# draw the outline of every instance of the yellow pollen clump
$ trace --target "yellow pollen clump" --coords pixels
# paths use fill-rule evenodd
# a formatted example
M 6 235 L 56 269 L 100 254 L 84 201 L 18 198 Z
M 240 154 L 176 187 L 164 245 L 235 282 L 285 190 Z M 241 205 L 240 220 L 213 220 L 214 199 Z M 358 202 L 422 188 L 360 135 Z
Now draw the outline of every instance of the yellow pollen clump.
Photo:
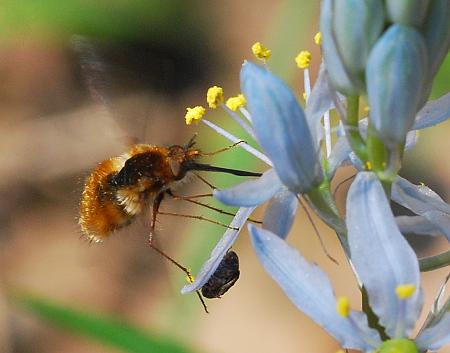
M 420 187 L 425 187 L 426 186 L 424 182 L 419 182 Z
M 201 120 L 204 115 L 206 111 L 204 107 L 200 106 L 197 106 L 193 108 L 186 108 L 187 110 L 185 117 L 186 124 L 189 125 L 193 123 L 197 123 Z
M 321 45 L 322 38 L 322 34 L 320 31 L 316 33 L 314 37 L 314 40 L 315 44 L 320 45 Z
M 413 284 L 405 284 L 397 286 L 395 290 L 398 297 L 403 300 L 409 298 L 413 295 L 416 290 L 416 286 Z
M 335 353 L 345 353 L 345 351 L 341 349 L 340 349 Z
M 343 317 L 348 317 L 348 316 L 350 312 L 350 305 L 348 297 L 339 297 L 337 300 L 336 305 L 336 309 L 339 315 L 340 315 Z
M 246 102 L 246 100 L 243 94 L 236 95 L 238 96 L 228 98 L 226 102 L 226 105 L 230 110 L 235 111 L 241 107 L 245 106 Z
M 370 112 L 370 107 L 369 106 L 365 106 L 363 110 L 364 110 L 365 114 L 366 113 Z
M 296 56 L 295 61 L 296 62 L 298 67 L 302 69 L 305 69 L 309 67 L 310 62 L 311 58 L 311 54 L 310 52 L 305 50 L 306 51 L 302 51 Z
M 257 42 L 252 45 L 251 49 L 256 58 L 257 58 L 264 61 L 270 58 L 271 54 L 271 50 L 270 50 L 263 46 L 260 42 Z
M 213 86 L 208 89 L 207 94 L 207 102 L 209 107 L 213 109 L 215 109 L 223 102 L 224 98 L 224 93 L 222 88 L 217 86 Z
M 366 164 L 366 169 L 368 170 L 372 170 L 372 163 L 369 161 L 367 161 Z
M 307 95 L 305 91 L 303 94 L 303 98 L 306 102 L 307 98 Z

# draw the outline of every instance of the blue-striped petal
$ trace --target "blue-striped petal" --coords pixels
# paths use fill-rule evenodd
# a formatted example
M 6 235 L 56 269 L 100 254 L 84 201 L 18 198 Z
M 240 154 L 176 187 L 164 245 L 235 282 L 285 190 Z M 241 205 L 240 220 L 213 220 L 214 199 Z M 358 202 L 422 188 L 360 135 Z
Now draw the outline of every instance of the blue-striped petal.
M 323 127 L 321 123 L 322 116 L 328 111 L 334 107 L 334 105 L 330 90 L 329 83 L 328 74 L 324 64 L 322 63 L 320 67 L 318 75 L 310 95 L 307 100 L 305 110 L 306 118 L 315 139 L 316 146 L 323 137 Z
M 259 143 L 273 163 L 280 180 L 292 191 L 296 193 L 305 193 L 322 182 L 323 175 L 319 158 L 319 149 L 315 147 L 314 141 L 303 111 L 290 88 L 281 80 L 265 68 L 247 61 L 243 66 L 241 72 L 241 89 L 247 100 L 247 106 L 252 116 L 255 134 Z
M 414 234 L 419 235 L 438 236 L 444 234 L 450 240 L 450 226 L 447 229 L 437 226 L 431 222 L 425 217 L 421 216 L 396 216 L 396 222 L 399 229 L 402 234 Z
M 328 160 L 328 165 L 327 174 L 330 181 L 333 178 L 336 171 L 340 166 L 344 165 L 349 164 L 350 160 L 350 154 L 353 152 L 349 144 L 346 136 L 340 136 L 334 146 Z
M 398 175 L 392 186 L 392 200 L 419 215 L 423 215 L 429 211 L 439 211 L 444 213 L 450 215 L 450 205 L 444 201 L 440 196 L 428 187 L 424 185 L 416 185 L 403 178 Z
M 347 216 L 348 237 L 351 253 L 351 258 L 357 273 L 368 293 L 370 306 L 380 319 L 380 324 L 384 326 L 388 335 L 393 338 L 401 338 L 409 336 L 419 316 L 422 305 L 423 298 L 420 286 L 420 274 L 418 261 L 415 253 L 399 231 L 383 189 L 375 174 L 368 172 L 360 172 L 357 176 L 349 191 L 347 201 Z M 395 291 L 398 285 L 413 284 L 417 289 L 409 299 L 400 300 Z
M 270 276 L 274 279 L 297 308 L 307 315 L 334 337 L 346 348 L 353 349 L 359 349 L 363 351 L 373 351 L 381 342 L 376 331 L 368 327 L 366 316 L 362 313 L 351 313 L 352 317 L 357 323 L 358 328 L 351 324 L 349 320 L 339 315 L 336 310 L 336 299 L 330 282 L 327 276 L 317 265 L 309 263 L 295 249 L 290 246 L 281 238 L 269 231 L 249 225 L 249 230 L 252 237 L 252 242 L 259 260 Z
M 297 196 L 288 190 L 283 190 L 274 195 L 274 196 L 270 201 L 265 211 L 262 228 L 268 230 L 284 239 L 286 238 L 294 221 L 298 205 Z
M 430 101 L 420 110 L 416 116 L 414 124 L 412 128 L 415 130 L 427 128 L 438 124 L 450 118 L 450 93 L 448 93 L 436 100 Z
M 450 343 L 450 312 L 447 312 L 440 321 L 433 326 L 427 328 L 422 331 L 416 339 L 415 341 L 420 351 L 428 351 L 426 350 L 436 351 L 446 344 Z
M 209 279 L 212 276 L 227 252 L 234 243 L 238 236 L 243 226 L 252 212 L 254 211 L 254 207 L 247 208 L 241 207 L 238 211 L 229 226 L 234 228 L 238 228 L 238 230 L 232 229 L 227 229 L 227 230 L 211 252 L 209 259 L 204 263 L 196 277 L 194 282 L 183 287 L 180 293 L 184 294 L 199 290 Z
M 226 205 L 244 207 L 251 207 L 260 205 L 271 198 L 279 191 L 283 188 L 283 187 L 274 169 L 269 169 L 260 178 L 246 181 L 232 187 L 222 190 L 216 189 L 213 193 L 214 197 Z

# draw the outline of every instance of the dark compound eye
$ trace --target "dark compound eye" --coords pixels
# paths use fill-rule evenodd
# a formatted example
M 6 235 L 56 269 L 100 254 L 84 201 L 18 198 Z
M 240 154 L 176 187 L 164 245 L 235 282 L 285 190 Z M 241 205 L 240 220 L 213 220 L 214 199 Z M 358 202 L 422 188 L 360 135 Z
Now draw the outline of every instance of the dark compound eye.
M 235 283 L 238 279 L 240 274 L 239 267 L 239 259 L 237 255 L 234 251 L 229 251 L 222 260 L 215 272 L 211 277 L 207 283 L 201 288 L 201 292 L 204 297 L 211 299 L 215 298 L 219 298 L 231 288 Z

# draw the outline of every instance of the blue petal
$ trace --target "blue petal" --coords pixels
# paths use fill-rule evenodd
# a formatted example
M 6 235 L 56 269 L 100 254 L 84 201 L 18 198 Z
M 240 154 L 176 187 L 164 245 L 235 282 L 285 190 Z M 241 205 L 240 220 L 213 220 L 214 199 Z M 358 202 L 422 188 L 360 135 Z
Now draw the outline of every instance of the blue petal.
M 450 343 L 450 312 L 447 312 L 440 321 L 433 326 L 427 328 L 422 331 L 416 339 L 415 341 L 420 351 L 428 351 L 426 350 L 436 351 L 446 344 Z
M 349 243 L 352 256 L 351 257 L 357 273 L 368 293 L 371 307 L 380 319 L 380 324 L 384 326 L 388 335 L 393 338 L 400 338 L 409 336 L 420 313 L 423 299 L 420 287 L 420 274 L 418 261 L 415 253 L 399 231 L 383 189 L 375 174 L 367 172 L 360 172 L 351 186 L 347 197 L 347 222 Z M 405 284 L 411 284 L 416 286 L 417 290 L 410 298 L 403 300 L 399 299 L 395 291 L 396 287 Z
M 416 185 L 401 177 L 397 177 L 392 186 L 392 199 L 397 203 L 409 209 L 415 213 L 421 215 L 425 212 L 437 210 L 450 215 L 450 205 L 446 203 L 440 198 L 438 194 L 426 186 L 422 185 Z
M 334 107 L 334 105 L 330 91 L 328 75 L 323 62 L 320 67 L 318 75 L 310 95 L 307 100 L 305 111 L 306 118 L 315 139 L 316 139 L 316 146 L 323 137 L 323 127 L 321 123 L 322 116 L 328 111 Z
M 422 185 L 415 185 L 403 178 L 397 177 L 392 186 L 392 200 L 401 205 L 409 209 L 415 213 L 424 217 L 439 229 L 447 238 L 450 242 L 449 227 L 450 229 L 450 205 L 443 201 L 434 191 L 427 187 Z
M 346 348 L 357 349 L 365 351 L 371 351 L 381 342 L 377 332 L 369 328 L 364 314 L 358 312 L 354 315 L 358 328 L 351 324 L 350 320 L 342 317 L 336 312 L 336 299 L 330 282 L 326 275 L 317 265 L 307 262 L 295 249 L 290 246 L 281 238 L 269 231 L 258 228 L 250 224 L 249 229 L 257 256 L 265 269 L 278 284 L 296 307 L 307 315 L 334 337 Z
M 243 207 L 250 207 L 257 206 L 263 203 L 273 197 L 273 195 L 282 189 L 282 185 L 274 169 L 269 169 L 260 178 L 243 182 L 243 183 L 234 186 L 227 189 L 219 190 L 214 190 L 213 194 L 218 200 L 227 205 Z
M 427 128 L 433 126 L 442 122 L 450 118 L 450 93 L 449 93 L 437 99 L 429 102 L 420 110 L 416 116 L 415 121 L 413 128 L 415 130 Z
M 230 227 L 238 228 L 240 230 L 228 229 L 213 249 L 209 258 L 203 265 L 193 283 L 187 285 L 182 288 L 181 293 L 184 294 L 199 290 L 209 279 L 214 273 L 225 255 L 237 238 L 244 224 L 255 208 L 254 207 L 246 208 L 243 207 L 239 209 L 234 218 L 230 224 Z
M 283 190 L 274 195 L 265 211 L 262 228 L 268 230 L 282 238 L 285 239 L 289 232 L 294 221 L 298 205 L 297 196 L 288 190 Z
M 266 69 L 247 61 L 243 66 L 241 72 L 241 89 L 247 100 L 247 105 L 252 116 L 255 133 L 258 141 L 272 162 L 281 181 L 292 191 L 296 193 L 308 192 L 312 187 L 319 185 L 323 179 L 323 175 L 319 159 L 320 150 L 316 147 L 303 111 L 297 101 L 293 93 L 285 83 Z
M 395 218 L 399 229 L 402 234 L 413 234 L 434 236 L 438 236 L 444 234 L 450 240 L 450 226 L 447 228 L 440 227 L 430 222 L 426 217 L 420 216 L 399 216 Z
M 333 178 L 336 171 L 340 166 L 345 165 L 350 163 L 350 154 L 353 152 L 349 144 L 346 135 L 339 137 L 332 150 L 328 160 L 328 167 L 327 174 L 330 181 Z

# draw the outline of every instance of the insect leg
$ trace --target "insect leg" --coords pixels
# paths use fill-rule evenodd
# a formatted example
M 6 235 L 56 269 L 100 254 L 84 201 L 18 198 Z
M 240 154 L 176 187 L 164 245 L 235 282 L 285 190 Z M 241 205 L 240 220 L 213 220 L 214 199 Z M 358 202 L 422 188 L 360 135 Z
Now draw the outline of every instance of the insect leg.
M 235 213 L 225 211 L 219 208 L 217 208 L 201 202 L 193 200 L 191 199 L 200 196 L 205 196 L 203 195 L 185 196 L 175 195 L 170 189 L 166 191 L 166 193 L 175 199 L 181 200 L 199 205 L 217 212 L 221 214 L 229 215 L 231 216 L 235 216 Z M 248 220 L 254 223 L 261 224 L 263 223 L 260 221 L 254 220 L 249 218 Z
M 153 202 L 152 211 L 152 215 L 150 229 L 149 240 L 148 238 L 149 245 L 152 249 L 165 258 L 173 264 L 184 272 L 187 276 L 189 282 L 193 282 L 194 278 L 190 271 L 163 251 L 161 250 L 153 244 L 153 237 L 155 229 L 156 223 L 156 217 L 159 212 L 159 208 L 161 203 L 164 198 L 165 192 L 160 192 L 155 198 Z M 197 289 L 196 293 L 206 313 L 209 313 L 206 304 L 203 299 L 200 292 Z

